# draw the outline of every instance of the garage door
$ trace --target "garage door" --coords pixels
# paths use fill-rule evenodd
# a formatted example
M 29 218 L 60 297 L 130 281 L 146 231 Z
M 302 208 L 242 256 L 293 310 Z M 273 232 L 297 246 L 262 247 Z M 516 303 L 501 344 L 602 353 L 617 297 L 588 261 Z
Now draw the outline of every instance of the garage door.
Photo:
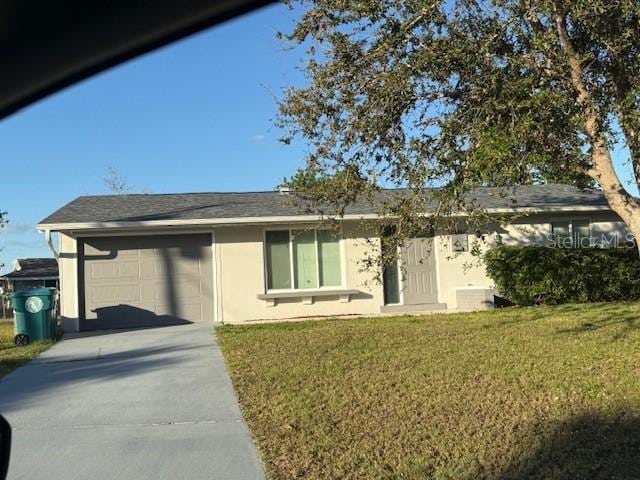
M 82 257 L 79 263 L 84 286 L 84 296 L 81 291 L 82 330 L 170 325 L 174 324 L 213 321 L 212 259 L 210 234 L 184 235 L 101 237 L 83 239 Z

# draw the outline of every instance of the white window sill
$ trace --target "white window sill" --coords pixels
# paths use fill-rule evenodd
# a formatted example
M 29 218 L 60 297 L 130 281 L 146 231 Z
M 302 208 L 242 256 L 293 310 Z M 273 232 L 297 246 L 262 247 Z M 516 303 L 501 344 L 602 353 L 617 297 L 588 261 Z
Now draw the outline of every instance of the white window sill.
M 263 294 L 258 294 L 256 298 L 266 301 L 267 306 L 275 306 L 280 299 L 301 299 L 303 304 L 313 304 L 315 297 L 338 297 L 340 302 L 345 303 L 350 302 L 351 296 L 361 293 L 359 290 L 353 289 L 312 289 L 306 290 L 302 289 L 298 290 L 270 292 Z

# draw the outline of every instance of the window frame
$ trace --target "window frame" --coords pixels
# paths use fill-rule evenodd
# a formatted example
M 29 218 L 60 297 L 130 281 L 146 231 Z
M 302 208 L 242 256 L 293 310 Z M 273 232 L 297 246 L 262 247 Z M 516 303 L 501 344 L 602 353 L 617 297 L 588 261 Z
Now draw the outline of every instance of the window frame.
M 346 269 L 344 239 L 341 231 L 338 238 L 340 265 L 340 285 L 332 286 L 320 286 L 320 261 L 318 245 L 318 231 L 333 231 L 333 229 L 326 227 L 317 227 L 302 226 L 298 227 L 267 227 L 263 228 L 262 243 L 263 267 L 264 289 L 264 293 L 278 293 L 332 290 L 338 290 L 346 288 Z M 267 232 L 281 232 L 283 231 L 289 232 L 289 265 L 290 279 L 292 287 L 283 289 L 270 289 L 268 278 L 269 274 L 267 256 Z M 299 231 L 312 230 L 314 233 L 314 238 L 316 261 L 316 275 L 317 287 L 307 288 L 295 288 L 295 281 L 294 251 L 293 244 L 293 231 Z
M 574 221 L 586 221 L 589 229 L 588 238 L 591 239 L 592 235 L 592 221 L 591 217 L 578 216 L 580 217 L 558 218 L 553 218 L 549 219 L 548 224 L 550 237 L 553 238 L 553 246 L 560 248 L 588 248 L 590 247 L 577 246 L 574 245 L 575 238 Z M 571 240 L 571 247 L 558 246 L 557 242 L 555 241 L 553 229 L 553 224 L 556 223 L 562 223 L 560 222 L 568 223 L 569 229 L 569 237 Z M 589 246 L 593 246 L 594 245 L 590 242 Z

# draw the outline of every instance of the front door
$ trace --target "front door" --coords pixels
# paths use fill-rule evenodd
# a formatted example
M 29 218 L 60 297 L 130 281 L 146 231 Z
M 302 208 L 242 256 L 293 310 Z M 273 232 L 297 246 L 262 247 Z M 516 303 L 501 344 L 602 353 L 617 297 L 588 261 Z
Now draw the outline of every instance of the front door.
M 433 303 L 437 303 L 437 285 L 434 243 L 433 238 L 424 237 L 426 238 L 416 238 L 408 240 L 401 251 L 402 273 L 402 287 L 403 304 L 410 305 Z

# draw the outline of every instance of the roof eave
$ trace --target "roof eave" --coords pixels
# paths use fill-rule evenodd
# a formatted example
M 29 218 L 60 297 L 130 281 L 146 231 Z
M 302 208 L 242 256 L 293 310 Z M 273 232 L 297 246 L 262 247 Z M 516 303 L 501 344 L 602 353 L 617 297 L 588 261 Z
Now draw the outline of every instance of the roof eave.
M 90 222 L 38 224 L 36 228 L 41 231 L 93 230 L 104 229 L 129 229 L 175 227 L 195 227 L 262 224 L 277 223 L 305 223 L 325 220 L 331 217 L 318 215 L 298 215 L 292 216 L 250 217 L 219 218 L 203 219 L 188 219 L 166 220 L 111 222 Z M 351 220 L 375 219 L 379 216 L 373 214 L 358 214 L 356 215 L 346 215 L 340 219 Z
M 272 224 L 295 223 L 305 223 L 323 221 L 333 217 L 320 215 L 295 215 L 291 216 L 234 217 L 230 218 L 186 219 L 135 221 L 113 222 L 77 222 L 55 223 L 41 223 L 35 226 L 40 231 L 96 230 L 161 228 L 166 227 L 206 227 Z M 528 214 L 541 213 L 553 213 L 599 211 L 607 211 L 611 209 L 605 205 L 595 206 L 591 205 L 558 206 L 521 208 L 517 207 L 509 208 L 491 208 L 485 210 L 488 214 L 496 214 L 524 213 Z M 375 220 L 383 217 L 377 214 L 346 214 L 338 219 L 342 220 Z M 459 216 L 466 216 L 466 212 L 460 212 Z
M 6 274 L 8 275 L 1 276 L 0 278 L 7 280 L 13 280 L 11 281 L 18 280 L 57 280 L 59 279 L 59 275 L 36 276 L 25 276 L 27 277 L 19 276 L 11 276 L 11 274 Z

